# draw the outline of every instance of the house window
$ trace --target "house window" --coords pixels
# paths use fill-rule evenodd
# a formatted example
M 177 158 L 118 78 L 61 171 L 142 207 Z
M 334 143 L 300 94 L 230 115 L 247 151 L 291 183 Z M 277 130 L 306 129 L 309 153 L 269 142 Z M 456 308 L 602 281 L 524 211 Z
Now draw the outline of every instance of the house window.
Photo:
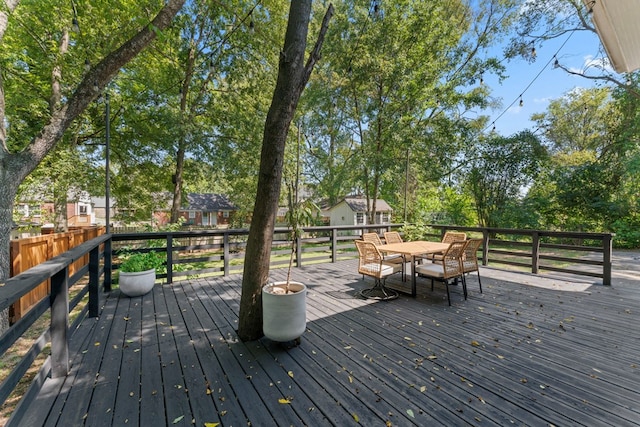
M 223 211 L 223 218 L 229 218 L 229 211 Z
M 364 220 L 364 213 L 360 212 L 356 213 L 356 225 L 362 225 L 365 223 Z
M 383 212 L 382 215 L 382 222 L 383 224 L 387 224 L 390 223 L 390 216 L 389 212 Z
M 79 210 L 79 215 L 87 215 L 88 212 L 87 205 L 82 205 L 82 204 L 78 206 Z
M 189 211 L 188 214 L 188 218 L 191 219 L 195 219 L 196 217 L 196 212 L 194 211 Z

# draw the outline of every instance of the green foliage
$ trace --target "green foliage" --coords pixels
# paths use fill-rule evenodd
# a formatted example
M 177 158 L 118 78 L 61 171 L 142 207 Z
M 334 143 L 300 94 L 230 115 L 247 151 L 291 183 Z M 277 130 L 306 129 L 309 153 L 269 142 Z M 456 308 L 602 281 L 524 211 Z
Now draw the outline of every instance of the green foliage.
M 121 256 L 123 260 L 119 267 L 119 271 L 124 272 L 140 272 L 158 268 L 164 265 L 166 258 L 154 251 L 149 252 L 135 253 L 126 253 Z

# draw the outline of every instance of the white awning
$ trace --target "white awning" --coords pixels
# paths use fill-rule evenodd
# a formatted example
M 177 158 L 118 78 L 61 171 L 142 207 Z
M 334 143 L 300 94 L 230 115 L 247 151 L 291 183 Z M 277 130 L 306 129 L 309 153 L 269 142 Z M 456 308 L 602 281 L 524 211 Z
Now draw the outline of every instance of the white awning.
M 617 72 L 630 72 L 640 68 L 640 0 L 583 0 L 588 8 L 593 8 L 592 18 L 599 36 L 612 65 Z

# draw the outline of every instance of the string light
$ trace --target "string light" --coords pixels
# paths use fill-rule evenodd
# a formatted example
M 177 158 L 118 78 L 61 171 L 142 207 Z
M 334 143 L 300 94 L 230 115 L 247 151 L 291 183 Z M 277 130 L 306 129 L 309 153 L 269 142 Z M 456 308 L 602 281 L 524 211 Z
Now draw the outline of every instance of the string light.
M 90 61 L 87 59 L 85 59 L 84 66 L 85 71 L 89 71 L 91 67 Z
M 80 31 L 80 29 L 78 21 L 76 17 L 74 16 L 72 19 L 72 31 L 76 33 L 79 33 Z
M 494 126 L 493 130 L 495 130 L 495 121 L 498 120 L 517 102 L 519 103 L 520 107 L 525 106 L 522 98 L 524 94 L 533 84 L 540 76 L 549 65 L 553 62 L 554 64 L 554 68 L 558 67 L 559 63 L 557 59 L 557 55 L 564 47 L 571 37 L 575 32 L 575 30 L 570 33 L 562 44 L 555 53 L 537 74 L 529 83 L 521 94 L 502 111 L 494 121 Z

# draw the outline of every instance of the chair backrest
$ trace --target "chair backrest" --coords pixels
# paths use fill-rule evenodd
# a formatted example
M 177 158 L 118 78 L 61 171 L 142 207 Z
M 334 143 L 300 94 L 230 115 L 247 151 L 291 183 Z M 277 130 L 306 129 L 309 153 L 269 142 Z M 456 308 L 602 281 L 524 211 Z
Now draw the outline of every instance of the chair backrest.
M 444 243 L 450 243 L 456 241 L 461 241 L 466 240 L 467 236 L 466 233 L 462 232 L 454 232 L 446 231 L 442 239 L 443 244 Z
M 403 241 L 402 237 L 400 236 L 399 232 L 395 231 L 391 231 L 389 232 L 384 232 L 384 236 L 386 244 L 398 243 L 402 243 Z
M 359 254 L 359 262 L 358 271 L 359 273 L 375 277 L 380 277 L 382 266 L 382 256 L 374 243 L 362 240 L 354 240 Z
M 465 272 L 470 272 L 478 270 L 478 262 L 477 253 L 479 248 L 483 241 L 482 239 L 469 239 L 464 251 L 463 268 Z
M 450 243 L 449 247 L 444 253 L 441 261 L 443 268 L 444 279 L 460 276 L 463 271 L 462 259 L 464 255 L 465 248 L 469 241 L 462 241 L 458 240 Z
M 382 241 L 380 239 L 379 235 L 376 233 L 365 233 L 363 234 L 362 235 L 362 240 L 368 242 L 370 242 L 377 246 L 382 245 Z

